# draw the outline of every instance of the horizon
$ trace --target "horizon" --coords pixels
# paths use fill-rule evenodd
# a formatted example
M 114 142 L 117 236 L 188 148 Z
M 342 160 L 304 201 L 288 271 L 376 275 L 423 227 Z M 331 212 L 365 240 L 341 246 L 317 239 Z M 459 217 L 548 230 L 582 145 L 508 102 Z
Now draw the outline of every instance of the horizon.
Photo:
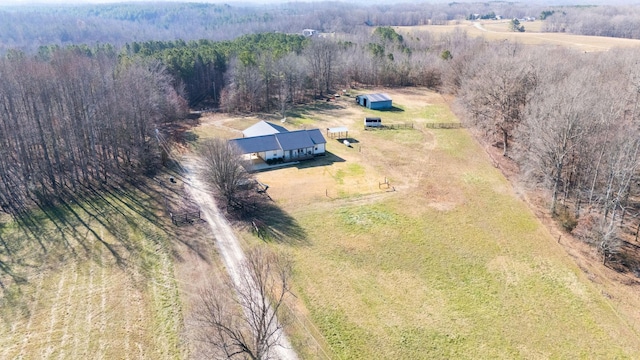
M 20 6 L 24 5 L 35 6 L 41 5 L 45 6 L 60 5 L 91 5 L 114 4 L 141 3 L 196 3 L 219 4 L 241 4 L 262 5 L 290 3 L 331 2 L 348 2 L 345 0 L 306 0 L 302 1 L 298 0 L 294 1 L 290 0 L 271 0 L 267 1 L 259 0 L 160 0 L 0 0 L 0 6 Z M 543 6 L 568 6 L 591 5 L 601 6 L 608 5 L 617 6 L 626 5 L 635 6 L 639 5 L 638 1 L 620 0 L 616 1 L 598 0 L 575 1 L 573 0 L 540 0 L 528 1 L 520 0 L 512 3 L 521 4 Z M 395 2 L 394 0 L 382 0 L 376 4 L 388 4 L 393 3 L 398 5 L 403 3 L 412 4 L 418 3 L 437 4 L 445 4 L 451 2 L 444 0 L 430 0 L 408 1 Z M 493 1 L 463 0 L 458 0 L 459 3 L 490 3 Z M 367 4 L 366 0 L 356 0 L 355 2 L 359 4 Z M 355 1 L 348 1 L 352 3 Z

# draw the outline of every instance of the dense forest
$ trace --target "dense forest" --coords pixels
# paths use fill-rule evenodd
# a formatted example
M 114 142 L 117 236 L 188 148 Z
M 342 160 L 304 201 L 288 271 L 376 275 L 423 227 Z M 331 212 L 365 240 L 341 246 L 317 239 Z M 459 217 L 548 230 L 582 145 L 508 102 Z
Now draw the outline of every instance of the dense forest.
M 429 4 L 365 6 L 342 3 L 307 3 L 248 7 L 200 4 L 168 4 L 161 7 L 139 4 L 78 6 L 59 8 L 6 7 L 0 10 L 0 41 L 4 53 L 0 65 L 0 152 L 0 204 L 5 211 L 15 215 L 62 192 L 99 184 L 114 176 L 129 177 L 153 170 L 161 154 L 154 136 L 159 124 L 180 119 L 188 108 L 213 107 L 228 111 L 285 113 L 291 107 L 351 86 L 421 86 L 456 95 L 461 116 L 518 167 L 520 177 L 534 190 L 548 194 L 549 209 L 564 227 L 599 247 L 605 261 L 616 254 L 628 218 L 638 216 L 638 176 L 640 141 L 640 76 L 636 65 L 640 59 L 635 50 L 614 50 L 602 53 L 585 53 L 553 47 L 527 47 L 507 42 L 492 43 L 457 32 L 436 36 L 426 31 L 402 34 L 387 25 L 437 24 L 441 21 L 466 19 L 471 14 L 499 14 L 516 17 L 541 14 L 550 30 L 557 23 L 556 31 L 574 31 L 576 19 L 587 14 L 606 16 L 611 26 L 626 24 L 637 8 L 590 7 L 553 9 L 503 3 L 433 5 Z M 323 36 L 305 37 L 299 34 L 304 27 L 324 31 Z M 620 36 L 619 27 L 605 35 Z
M 44 206 L 64 197 L 64 194 L 75 193 L 102 183 L 118 181 L 153 171 L 159 163 L 159 151 L 155 133 L 157 126 L 184 116 L 186 105 L 173 89 L 170 77 L 158 61 L 141 61 L 119 64 L 116 54 L 107 47 L 94 50 L 90 55 L 70 49 L 54 51 L 46 61 L 12 53 L 0 61 L 0 198 L 0 205 L 3 211 L 15 216 L 25 213 L 35 205 Z
M 245 34 L 275 32 L 301 34 L 303 29 L 309 28 L 324 32 L 354 33 L 355 29 L 382 26 L 442 24 L 452 20 L 463 20 L 476 13 L 481 14 L 494 13 L 506 18 L 536 16 L 548 8 L 524 4 L 496 2 L 488 3 L 444 3 L 440 4 L 418 3 L 367 5 L 344 2 L 294 2 L 268 5 L 245 5 L 178 3 L 165 3 L 93 4 L 66 6 L 27 5 L 0 6 L 0 52 L 11 48 L 34 52 L 39 45 L 102 44 L 107 43 L 119 46 L 135 41 L 160 40 L 193 40 L 206 39 L 214 41 L 231 40 Z

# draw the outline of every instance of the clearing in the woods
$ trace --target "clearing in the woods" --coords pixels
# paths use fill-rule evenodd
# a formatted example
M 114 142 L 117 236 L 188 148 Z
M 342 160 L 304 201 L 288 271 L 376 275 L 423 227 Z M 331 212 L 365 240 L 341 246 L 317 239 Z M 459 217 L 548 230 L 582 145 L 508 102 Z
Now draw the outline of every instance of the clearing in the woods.
M 356 106 L 353 97 L 342 97 L 290 112 L 284 125 L 290 129 L 348 126 L 350 148 L 340 140 L 327 138 L 328 155 L 311 161 L 256 174 L 260 182 L 269 185 L 269 195 L 305 232 L 295 238 L 269 239 L 271 246 L 291 254 L 296 260 L 293 341 L 304 358 L 368 359 L 373 358 L 632 358 L 640 352 L 640 320 L 633 309 L 640 305 L 634 294 L 638 282 L 629 278 L 625 286 L 610 269 L 601 266 L 595 252 L 564 235 L 560 244 L 552 223 L 537 218 L 521 193 L 514 188 L 466 129 L 428 129 L 426 122 L 457 122 L 445 98 L 426 89 L 375 89 L 392 95 L 395 109 L 380 113 Z M 205 117 L 194 133 L 201 138 L 212 136 L 240 137 L 240 131 L 258 121 L 258 117 L 232 117 L 216 114 Z M 363 130 L 364 116 L 380 116 L 385 124 L 414 123 L 414 129 L 390 130 Z M 241 234 L 248 244 L 263 242 L 248 230 Z

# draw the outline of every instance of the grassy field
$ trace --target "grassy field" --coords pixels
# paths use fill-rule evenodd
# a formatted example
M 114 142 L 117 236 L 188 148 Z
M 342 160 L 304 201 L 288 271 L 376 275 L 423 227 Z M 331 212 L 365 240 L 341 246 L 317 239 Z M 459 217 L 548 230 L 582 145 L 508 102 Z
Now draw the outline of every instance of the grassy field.
M 528 22 L 524 22 L 525 32 L 520 33 L 509 31 L 508 26 L 508 20 L 493 21 L 489 20 L 483 21 L 474 23 L 470 21 L 463 21 L 457 24 L 445 25 L 432 25 L 405 27 L 397 27 L 400 33 L 409 35 L 421 32 L 429 32 L 435 34 L 443 34 L 458 30 L 461 30 L 472 36 L 501 41 L 506 39 L 515 42 L 527 45 L 554 45 L 571 48 L 583 51 L 605 51 L 614 48 L 623 48 L 640 47 L 640 40 L 605 37 L 576 35 L 565 33 L 546 33 L 540 32 L 542 21 Z
M 317 127 L 347 125 L 353 147 L 346 147 L 336 140 L 328 139 L 327 158 L 258 174 L 259 180 L 270 185 L 269 192 L 274 201 L 304 229 L 305 237 L 296 241 L 274 241 L 271 245 L 292 255 L 296 261 L 295 286 L 299 313 L 306 326 L 297 326 L 293 340 L 305 358 L 370 359 L 497 358 L 635 358 L 640 352 L 640 337 L 611 300 L 578 267 L 514 192 L 506 179 L 491 164 L 486 154 L 464 129 L 430 130 L 423 127 L 426 121 L 455 121 L 444 98 L 423 89 L 387 91 L 394 98 L 395 111 L 374 112 L 355 106 L 349 97 L 331 104 L 331 111 L 304 111 L 306 119 L 313 118 Z M 376 113 L 387 123 L 413 122 L 415 129 L 363 131 L 361 118 Z M 233 126 L 234 121 L 215 118 L 202 121 Z M 229 131 L 218 127 L 216 131 L 201 132 L 199 136 L 211 136 Z M 308 350 L 310 333 L 315 334 L 314 349 Z M 243 234 L 248 242 L 261 242 L 249 233 Z M 289 127 L 296 128 L 296 117 L 291 117 Z M 391 185 L 379 185 L 386 178 Z
M 428 122 L 456 122 L 445 97 L 423 89 L 384 90 L 394 98 L 394 110 L 380 113 L 355 106 L 352 96 L 289 110 L 285 126 L 291 129 L 348 125 L 351 148 L 336 139 L 327 139 L 328 156 L 313 161 L 257 174 L 260 181 L 269 185 L 269 193 L 298 237 L 270 243 L 273 247 L 290 254 L 296 260 L 292 340 L 302 358 L 373 359 L 494 358 L 636 358 L 640 351 L 639 325 L 626 316 L 637 309 L 637 297 L 613 299 L 592 276 L 580 269 L 536 218 L 465 130 L 429 130 L 423 125 Z M 163 214 L 163 199 L 156 184 L 124 189 L 114 188 L 90 198 L 36 211 L 22 224 L 0 217 L 0 359 L 75 359 L 90 358 L 123 359 L 137 358 L 154 359 L 186 358 L 197 353 L 185 321 L 207 276 L 222 270 L 211 249 L 213 239 L 205 227 L 175 228 Z M 579 37 L 564 34 L 506 33 L 503 23 L 484 23 L 484 30 L 468 24 L 462 25 L 470 34 L 495 39 L 512 37 L 523 43 L 553 42 L 590 51 L 640 44 L 634 40 Z M 201 140 L 213 136 L 240 137 L 241 130 L 262 119 L 280 122 L 274 115 L 239 117 L 216 114 L 204 118 L 188 137 Z M 413 129 L 363 131 L 362 120 L 365 116 L 381 116 L 385 124 L 413 124 Z M 178 186 L 165 181 L 165 193 L 180 198 Z M 248 246 L 262 243 L 250 233 L 240 231 Z M 447 27 L 430 26 L 419 30 L 450 31 Z
M 132 358 L 158 359 L 181 358 L 186 354 L 180 338 L 183 327 L 182 310 L 178 284 L 174 275 L 174 238 L 166 220 L 158 216 L 160 210 L 155 191 L 143 187 L 125 189 L 113 188 L 107 194 L 97 195 L 89 199 L 38 211 L 23 223 L 2 219 L 0 230 L 3 291 L 0 300 L 0 359 L 127 359 Z

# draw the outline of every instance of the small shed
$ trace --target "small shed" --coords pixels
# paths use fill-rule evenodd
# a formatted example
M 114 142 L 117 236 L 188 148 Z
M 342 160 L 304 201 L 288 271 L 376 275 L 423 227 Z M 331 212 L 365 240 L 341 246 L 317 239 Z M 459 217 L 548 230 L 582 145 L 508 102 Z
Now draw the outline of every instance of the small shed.
M 327 128 L 327 136 L 331 138 L 347 138 L 348 136 L 348 128 L 343 126 L 339 127 L 337 127 Z
M 384 110 L 393 108 L 391 96 L 383 93 L 379 93 L 377 94 L 368 94 L 360 95 L 356 96 L 356 102 L 360 105 L 368 108 L 374 110 Z
M 382 122 L 380 117 L 365 117 L 364 122 L 364 126 L 365 128 L 370 127 L 380 127 L 382 126 Z

